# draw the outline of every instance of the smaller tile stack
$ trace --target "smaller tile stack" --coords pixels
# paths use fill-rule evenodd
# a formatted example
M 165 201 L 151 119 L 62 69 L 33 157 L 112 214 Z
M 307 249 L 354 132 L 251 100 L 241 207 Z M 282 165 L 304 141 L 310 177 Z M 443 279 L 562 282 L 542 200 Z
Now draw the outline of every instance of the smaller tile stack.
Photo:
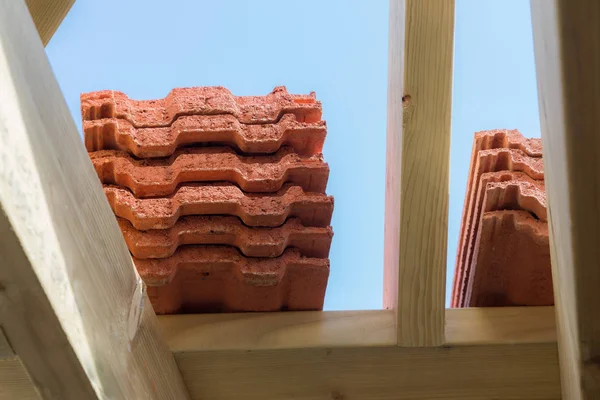
M 333 234 L 330 225 L 333 209 L 333 198 L 325 194 L 330 169 L 320 155 L 326 135 L 326 124 L 321 120 L 322 110 L 314 95 L 290 95 L 283 86 L 264 96 L 235 96 L 222 86 L 173 89 L 165 99 L 140 101 L 130 99 L 119 91 L 104 91 L 82 94 L 81 99 L 85 144 L 139 273 L 148 286 L 148 293 L 156 313 L 300 310 L 321 310 L 329 273 L 329 250 Z
M 554 304 L 552 285 L 541 139 L 526 139 L 517 130 L 493 130 L 480 132 L 475 135 L 459 240 L 452 298 L 452 307 L 535 306 Z

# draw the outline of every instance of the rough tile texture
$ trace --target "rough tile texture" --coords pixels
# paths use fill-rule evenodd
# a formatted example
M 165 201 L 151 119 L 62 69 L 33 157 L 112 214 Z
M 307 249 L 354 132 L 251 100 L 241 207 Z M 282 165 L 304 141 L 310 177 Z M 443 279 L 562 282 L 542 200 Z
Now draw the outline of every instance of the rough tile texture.
M 300 155 L 321 154 L 326 134 L 326 121 L 306 122 L 298 122 L 294 114 L 284 114 L 277 123 L 267 124 L 241 124 L 234 115 L 195 115 L 178 117 L 170 127 L 136 128 L 126 119 L 110 118 L 83 121 L 84 140 L 88 151 L 107 150 L 122 150 L 141 158 L 168 157 L 179 147 L 187 145 L 226 145 L 244 153 L 257 154 L 266 154 L 275 153 L 282 145 L 290 146 Z
M 90 153 L 93 164 L 102 183 L 119 185 L 129 189 L 138 197 L 150 197 L 171 195 L 181 183 L 226 181 L 234 183 L 245 192 L 274 192 L 282 188 L 283 184 L 287 182 L 301 186 L 307 192 L 325 193 L 329 174 L 329 168 L 320 155 L 301 157 L 290 148 L 282 148 L 276 155 L 256 156 L 240 156 L 227 147 L 181 148 L 173 156 L 163 159 L 139 160 L 121 151 L 105 150 Z
M 330 225 L 333 211 L 333 198 L 325 194 L 330 169 L 321 154 L 326 134 L 326 123 L 321 118 L 321 104 L 313 93 L 306 95 L 291 95 L 282 86 L 265 96 L 235 96 L 223 87 L 174 88 L 165 98 L 156 100 L 133 100 L 117 90 L 82 94 L 81 101 L 85 144 L 141 277 L 146 282 L 153 307 L 157 313 L 305 310 L 322 310 L 329 272 L 329 252 L 333 235 Z
M 106 118 L 117 118 L 127 120 L 135 127 L 164 127 L 169 126 L 179 117 L 189 115 L 214 115 L 229 114 L 235 116 L 240 123 L 249 124 L 277 123 L 283 115 L 289 113 L 294 114 L 299 122 L 316 122 L 321 120 L 322 108 L 314 93 L 307 95 L 297 95 L 289 94 L 285 87 L 278 87 L 266 96 L 235 96 L 228 90 L 222 87 L 192 87 L 173 89 L 164 99 L 150 100 L 133 100 L 120 91 L 108 90 L 81 94 L 81 109 L 83 120 L 94 120 Z
M 517 149 L 493 148 L 477 150 L 477 154 L 471 157 L 472 163 L 470 170 L 470 179 L 465 200 L 465 207 L 463 211 L 463 217 L 459 239 L 459 247 L 457 253 L 456 276 L 462 275 L 469 276 L 469 270 L 472 261 L 470 257 L 478 232 L 478 227 L 481 207 L 487 183 L 485 175 L 492 172 L 522 172 L 530 178 L 543 180 L 543 163 L 541 158 L 528 156 L 525 151 Z M 522 143 L 515 139 L 513 133 L 513 143 Z M 480 137 L 483 143 L 488 142 Z M 461 295 L 456 298 L 460 301 Z M 455 278 L 455 284 L 459 282 Z M 498 135 L 502 138 L 506 136 Z
M 295 249 L 287 249 L 282 256 L 275 258 L 250 258 L 242 256 L 237 250 L 231 247 L 205 246 L 187 246 L 178 249 L 172 257 L 161 259 L 133 259 L 137 269 L 148 285 L 148 293 L 156 313 L 163 314 L 185 311 L 204 312 L 268 311 L 291 310 L 322 310 L 329 271 L 329 259 L 304 257 Z
M 526 155 L 537 158 L 542 158 L 542 143 L 540 138 L 526 138 L 517 130 L 496 129 L 494 130 L 482 131 L 475 133 L 473 148 L 472 153 L 472 157 L 475 157 L 479 151 L 499 148 L 514 149 L 522 150 Z
M 179 218 L 173 227 L 168 229 L 155 229 L 144 231 L 136 230 L 129 221 L 118 217 L 118 221 L 129 249 L 134 257 L 141 259 L 148 258 L 163 258 L 170 257 L 180 245 L 195 244 L 228 245 L 238 248 L 243 255 L 251 257 L 279 257 L 287 247 L 294 247 L 307 257 L 328 258 L 333 233 L 331 227 L 305 227 L 298 218 L 290 218 L 283 225 L 272 228 L 251 228 L 243 224 L 239 218 L 223 216 L 188 216 Z
M 485 195 L 483 201 L 483 212 L 502 210 L 522 210 L 527 211 L 536 219 L 547 222 L 547 209 L 545 191 L 545 186 L 543 181 L 534 181 L 523 177 L 520 179 L 516 176 L 517 179 L 507 181 L 495 182 L 488 182 L 486 186 Z
M 471 307 L 520 306 L 540 306 L 553 304 L 553 296 L 547 223 L 538 220 L 525 211 L 503 211 L 486 212 L 482 216 L 481 234 L 477 237 L 471 282 L 467 287 L 465 305 Z
M 129 220 L 137 230 L 172 228 L 180 216 L 189 215 L 231 215 L 239 217 L 245 225 L 259 227 L 276 227 L 282 225 L 288 217 L 298 217 L 305 226 L 317 226 L 324 227 L 330 225 L 333 209 L 333 198 L 320 193 L 305 193 L 301 187 L 287 185 L 275 194 L 255 194 L 245 193 L 233 184 L 192 184 L 180 186 L 174 194 L 165 197 L 138 199 L 128 189 L 105 184 L 104 189 L 110 204 L 116 216 Z
M 500 162 L 498 166 L 494 165 L 498 158 L 494 156 L 493 152 L 481 154 L 479 152 L 496 149 L 519 149 L 521 155 L 531 157 L 530 160 L 542 159 L 542 148 L 541 139 L 526 139 L 518 130 L 506 130 L 498 129 L 494 130 L 476 132 L 474 136 L 470 165 L 465 198 L 465 204 L 462 217 L 457 255 L 456 268 L 457 276 L 464 266 L 465 261 L 463 251 L 469 245 L 465 242 L 469 236 L 465 233 L 470 231 L 472 223 L 473 196 L 477 193 L 477 188 L 479 184 L 480 175 L 486 172 L 505 170 L 501 167 L 507 164 L 507 155 L 500 156 Z M 479 166 L 483 163 L 488 165 L 487 171 L 481 171 Z M 454 293 L 457 291 L 456 284 L 460 281 L 455 279 Z M 489 157 L 483 157 L 487 154 Z
M 548 248 L 530 250 L 537 255 L 529 258 L 517 244 L 510 255 L 506 254 L 509 244 L 516 240 L 520 243 L 537 243 L 537 246 L 548 247 L 547 218 L 541 143 L 540 139 L 526 139 L 517 131 L 495 130 L 475 133 L 471 164 L 459 241 L 452 299 L 452 307 L 478 306 L 539 305 L 553 304 L 550 277 L 550 286 L 543 284 L 536 286 L 540 291 L 531 290 L 533 298 L 527 299 L 517 292 L 527 287 L 527 283 L 519 284 L 511 281 L 510 277 L 528 277 L 522 282 L 530 282 L 539 278 L 542 270 L 550 275 L 550 260 L 543 254 L 549 254 Z M 512 211 L 524 212 L 528 219 Z M 535 226 L 536 230 L 524 228 Z M 514 235 L 509 234 L 511 229 L 515 231 Z M 526 238 L 535 233 L 535 237 Z M 514 273 L 517 268 L 520 274 Z

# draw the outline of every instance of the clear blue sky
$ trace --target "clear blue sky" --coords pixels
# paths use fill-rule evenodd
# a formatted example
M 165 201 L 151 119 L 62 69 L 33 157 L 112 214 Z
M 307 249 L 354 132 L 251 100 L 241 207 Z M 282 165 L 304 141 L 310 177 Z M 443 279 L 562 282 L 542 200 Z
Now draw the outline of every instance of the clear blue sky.
M 336 198 L 333 225 L 335 235 L 331 251 L 331 272 L 325 306 L 329 310 L 382 308 L 383 249 L 388 1 L 381 0 L 345 1 L 341 0 L 288 2 L 258 0 L 200 1 L 116 0 L 94 1 L 78 0 L 47 48 L 50 60 L 75 120 L 80 128 L 79 93 L 105 89 L 120 90 L 137 99 L 163 98 L 173 87 L 220 85 L 227 87 L 236 95 L 265 95 L 278 85 L 285 85 L 293 93 L 316 92 L 323 105 L 328 131 L 324 154 L 331 168 L 328 192 Z M 539 126 L 529 8 L 529 2 L 524 0 L 457 0 L 453 102 L 448 264 L 448 296 L 450 288 L 473 134 L 477 130 L 497 128 L 516 128 L 529 136 L 539 136 Z

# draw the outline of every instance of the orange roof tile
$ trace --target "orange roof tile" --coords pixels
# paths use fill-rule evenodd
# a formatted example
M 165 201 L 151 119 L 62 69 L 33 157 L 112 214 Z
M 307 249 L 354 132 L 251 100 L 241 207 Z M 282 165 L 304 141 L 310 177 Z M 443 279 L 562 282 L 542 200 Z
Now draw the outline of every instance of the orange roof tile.
M 276 155 L 253 156 L 239 156 L 232 149 L 224 147 L 203 147 L 179 149 L 170 157 L 162 159 L 138 160 L 126 153 L 114 150 L 103 150 L 91 153 L 90 156 L 99 177 L 103 183 L 120 185 L 129 189 L 138 197 L 165 196 L 172 194 L 180 184 L 195 182 L 210 182 L 227 181 L 235 184 L 244 191 L 262 193 L 276 192 L 287 182 L 300 186 L 307 192 L 325 193 L 330 169 L 321 155 L 302 157 L 289 148 L 282 148 Z
M 179 218 L 173 227 L 168 229 L 156 229 L 141 231 L 134 228 L 129 221 L 119 218 L 118 222 L 129 249 L 135 258 L 163 258 L 170 257 L 179 246 L 191 244 L 214 245 L 228 245 L 238 248 L 243 255 L 251 257 L 279 257 L 288 246 L 298 249 L 302 255 L 309 257 L 328 258 L 333 233 L 331 227 L 308 227 L 303 225 L 299 219 L 293 218 L 288 219 L 283 225 L 272 228 L 256 227 L 252 228 L 245 225 L 237 217 L 223 216 L 187 216 Z
M 230 114 L 236 117 L 240 123 L 249 124 L 277 123 L 284 114 L 293 113 L 300 122 L 316 122 L 321 120 L 322 112 L 321 103 L 317 101 L 314 93 L 307 95 L 299 95 L 289 94 L 285 87 L 277 87 L 269 94 L 265 96 L 235 96 L 228 90 L 222 87 L 191 87 L 173 89 L 165 98 L 154 100 L 133 100 L 120 91 L 108 90 L 81 94 L 81 109 L 83 120 L 94 120 L 106 118 L 117 118 L 127 120 L 136 128 L 149 127 L 162 127 L 169 126 L 179 117 L 189 115 L 209 115 Z
M 513 218 L 500 212 L 511 210 L 525 212 L 542 227 L 547 225 L 546 205 L 541 144 L 540 139 L 526 139 L 517 131 L 496 130 L 475 133 L 473 149 L 459 241 L 452 299 L 452 307 L 491 305 L 481 298 L 489 299 L 490 297 L 479 297 L 475 300 L 470 295 L 474 282 L 478 282 L 478 293 L 492 292 L 493 281 L 488 282 L 491 288 L 487 288 L 487 278 L 509 273 L 503 269 L 524 268 L 523 273 L 537 269 L 550 268 L 549 261 L 541 257 L 538 264 L 526 267 L 518 266 L 520 262 L 518 253 L 509 259 L 516 266 L 493 264 L 487 264 L 492 256 L 499 260 L 509 260 L 502 252 L 507 250 L 503 247 L 502 234 L 507 234 Z M 493 235 L 484 229 L 490 229 L 496 225 L 505 227 Z M 523 219 L 519 217 L 519 227 L 523 225 Z
M 321 153 L 326 134 L 326 123 L 321 120 L 314 122 L 299 122 L 294 114 L 283 114 L 279 122 L 266 124 L 241 124 L 234 115 L 203 115 L 181 116 L 168 127 L 136 128 L 127 120 L 115 118 L 82 121 L 86 147 L 88 151 L 107 150 L 123 150 L 141 158 L 164 157 L 170 156 L 178 147 L 191 144 L 228 145 L 244 153 L 259 154 L 274 153 L 286 144 L 302 155 L 312 155 Z

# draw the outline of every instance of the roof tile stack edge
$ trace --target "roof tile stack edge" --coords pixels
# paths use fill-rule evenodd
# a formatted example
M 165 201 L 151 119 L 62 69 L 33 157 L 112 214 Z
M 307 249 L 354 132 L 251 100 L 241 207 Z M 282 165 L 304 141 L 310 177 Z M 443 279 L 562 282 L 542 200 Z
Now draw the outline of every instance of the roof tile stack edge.
M 277 123 L 265 124 L 241 124 L 234 115 L 183 116 L 174 121 L 171 126 L 165 127 L 135 128 L 128 120 L 113 118 L 83 121 L 83 127 L 85 144 L 88 151 L 107 150 L 122 150 L 141 158 L 166 157 L 172 155 L 177 148 L 190 144 L 219 145 L 227 145 L 243 153 L 256 154 L 274 153 L 285 145 L 292 147 L 301 155 L 321 153 L 326 135 L 326 121 L 308 122 L 298 122 L 294 114 L 284 114 Z
M 156 312 L 160 314 L 179 312 L 182 308 L 186 311 L 203 312 L 224 312 L 296 310 L 322 310 L 329 272 L 329 260 L 324 258 L 309 258 L 301 256 L 296 249 L 288 249 L 279 258 L 246 258 L 230 247 L 187 246 L 179 251 L 166 262 L 159 262 L 155 259 L 133 260 L 139 271 L 149 284 L 148 293 Z
M 329 174 L 329 168 L 320 155 L 301 157 L 289 148 L 282 148 L 276 155 L 256 156 L 240 156 L 230 149 L 221 147 L 211 148 L 182 148 L 170 157 L 161 159 L 142 160 L 135 159 L 125 152 L 110 150 L 97 151 L 90 154 L 93 164 L 102 183 L 120 185 L 128 188 L 138 197 L 146 197 L 165 196 L 173 193 L 180 184 L 191 182 L 211 182 L 226 181 L 234 183 L 244 191 L 270 193 L 278 190 L 287 182 L 301 186 L 305 191 L 321 193 L 325 191 Z
M 240 123 L 247 124 L 254 124 L 277 123 L 284 114 L 294 114 L 299 122 L 316 122 L 320 120 L 322 115 L 321 103 L 317 100 L 314 92 L 308 95 L 293 95 L 288 93 L 285 87 L 276 87 L 268 96 L 235 96 L 228 90 L 222 87 L 192 87 L 173 89 L 165 98 L 154 100 L 133 100 L 120 91 L 108 90 L 81 94 L 81 110 L 84 121 L 108 118 L 117 118 L 127 120 L 136 128 L 155 127 L 167 127 L 172 125 L 177 118 L 188 115 L 218 115 L 229 114 L 235 116 Z
M 304 225 L 325 227 L 331 223 L 334 203 L 333 197 L 318 193 L 305 193 L 301 187 L 287 185 L 275 194 L 270 193 L 258 195 L 245 193 L 232 184 L 190 184 L 180 186 L 174 194 L 165 197 L 138 199 L 128 190 L 117 186 L 105 185 L 104 190 L 115 215 L 130 221 L 136 229 L 142 230 L 155 229 L 167 229 L 174 226 L 179 217 L 186 215 L 231 215 L 240 218 L 244 224 L 253 227 L 276 227 L 282 225 L 288 217 L 298 217 Z
M 333 233 L 331 227 L 305 227 L 298 218 L 290 218 L 283 225 L 273 228 L 251 228 L 243 224 L 239 218 L 227 216 L 199 216 L 195 215 L 178 219 L 173 227 L 166 229 L 155 229 L 143 231 L 134 228 L 130 221 L 122 218 L 118 218 L 119 225 L 129 248 L 133 256 L 140 259 L 149 258 L 165 258 L 173 255 L 179 246 L 189 244 L 229 245 L 238 248 L 243 255 L 250 257 L 279 257 L 287 247 L 297 248 L 304 256 L 318 258 L 328 258 Z
M 156 100 L 133 100 L 121 92 L 110 90 L 81 94 L 81 103 L 85 144 L 141 277 L 149 285 L 148 292 L 156 313 L 299 310 L 322 310 L 329 271 L 329 253 L 333 232 L 330 226 L 334 199 L 325 194 L 330 169 L 320 153 L 326 136 L 326 122 L 321 120 L 321 104 L 313 93 L 306 95 L 289 94 L 284 87 L 277 87 L 267 96 L 235 96 L 223 87 L 174 88 L 165 98 Z
M 451 307 L 527 305 L 548 305 L 553 303 L 547 231 L 547 216 L 541 143 L 541 139 L 526 139 L 517 130 L 495 130 L 479 132 L 475 135 L 459 240 Z M 530 286 L 538 289 L 531 289 L 529 298 L 522 293 Z M 509 280 L 518 276 L 523 279 L 526 284 Z M 510 242 L 513 247 L 512 251 L 505 245 Z M 536 254 L 537 258 L 530 258 L 529 254 Z M 532 284 L 533 275 L 538 280 Z M 525 242 L 534 244 L 522 246 Z

